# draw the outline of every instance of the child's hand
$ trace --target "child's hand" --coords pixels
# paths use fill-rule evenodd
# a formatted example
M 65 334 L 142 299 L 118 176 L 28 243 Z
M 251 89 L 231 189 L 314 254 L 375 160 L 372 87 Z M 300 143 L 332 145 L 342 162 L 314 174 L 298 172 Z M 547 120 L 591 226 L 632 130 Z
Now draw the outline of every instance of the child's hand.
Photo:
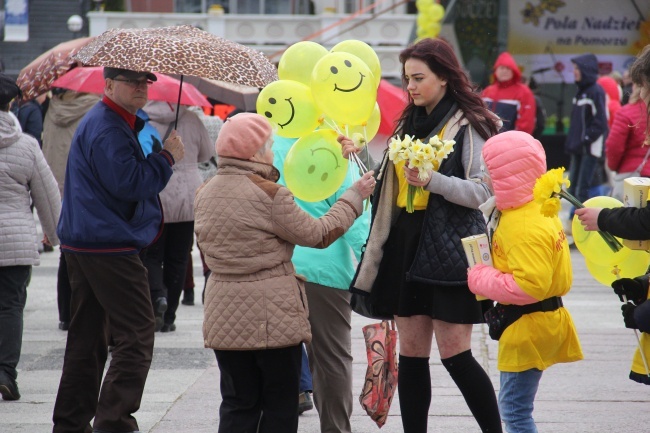
M 578 217 L 581 223 L 586 231 L 594 231 L 599 230 L 598 223 L 598 217 L 600 212 L 602 208 L 587 208 L 576 209 L 575 213 Z

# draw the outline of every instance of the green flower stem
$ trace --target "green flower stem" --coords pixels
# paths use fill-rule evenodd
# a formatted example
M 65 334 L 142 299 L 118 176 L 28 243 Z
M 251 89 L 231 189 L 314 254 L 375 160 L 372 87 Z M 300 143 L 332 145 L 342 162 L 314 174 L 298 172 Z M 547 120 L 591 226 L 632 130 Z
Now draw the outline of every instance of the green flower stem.
M 408 186 L 407 193 L 406 206 L 406 210 L 409 214 L 414 212 L 414 210 L 413 200 L 418 188 L 410 184 Z
M 406 210 L 409 214 L 414 212 L 414 206 L 413 201 L 416 194 L 425 192 L 423 191 L 425 190 L 421 187 L 414 186 L 409 184 L 408 186 L 407 193 L 407 197 Z
M 564 190 L 561 190 L 559 194 L 558 194 L 560 198 L 563 198 L 570 202 L 574 207 L 579 208 L 584 208 L 585 206 L 578 200 L 575 197 Z

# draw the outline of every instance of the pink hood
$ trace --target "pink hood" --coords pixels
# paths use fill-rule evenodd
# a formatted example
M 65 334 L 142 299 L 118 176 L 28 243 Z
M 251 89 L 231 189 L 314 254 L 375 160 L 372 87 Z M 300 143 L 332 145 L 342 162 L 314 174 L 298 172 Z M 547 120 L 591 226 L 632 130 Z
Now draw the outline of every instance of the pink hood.
M 546 172 L 546 155 L 541 143 L 530 135 L 520 131 L 507 131 L 494 136 L 487 140 L 482 150 L 482 156 L 489 174 L 491 178 L 496 202 L 496 207 L 500 210 L 510 209 L 519 207 L 533 200 L 533 188 L 537 179 Z

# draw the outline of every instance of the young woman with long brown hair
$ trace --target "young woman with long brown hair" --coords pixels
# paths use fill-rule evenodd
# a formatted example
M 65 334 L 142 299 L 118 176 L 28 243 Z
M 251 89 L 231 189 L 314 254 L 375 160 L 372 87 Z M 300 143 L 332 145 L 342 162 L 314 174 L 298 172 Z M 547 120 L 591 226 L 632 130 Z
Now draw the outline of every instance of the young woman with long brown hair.
M 395 318 L 399 332 L 400 346 L 398 388 L 404 433 L 426 433 L 431 394 L 429 359 L 434 335 L 442 362 L 461 392 L 483 432 L 502 432 L 494 389 L 489 377 L 471 353 L 472 324 L 483 322 L 483 306 L 468 289 L 466 260 L 460 238 L 485 232 L 485 221 L 478 207 L 492 195 L 488 187 L 482 180 L 480 156 L 483 143 L 498 132 L 501 123 L 485 106 L 460 64 L 450 44 L 440 39 L 424 39 L 402 51 L 401 57 L 403 80 L 410 95 L 409 102 L 397 124 L 395 134 L 402 138 L 407 134 L 425 141 L 434 136 L 455 140 L 454 150 L 425 182 L 418 179 L 418 170 L 405 167 L 403 163 L 393 164 L 386 152 L 382 161 L 373 203 L 373 220 L 366 249 L 350 290 L 369 295 L 370 304 L 378 312 Z M 413 213 L 405 211 L 408 185 L 424 188 L 425 193 L 415 194 Z M 355 151 L 353 143 L 345 137 L 340 137 L 345 156 Z

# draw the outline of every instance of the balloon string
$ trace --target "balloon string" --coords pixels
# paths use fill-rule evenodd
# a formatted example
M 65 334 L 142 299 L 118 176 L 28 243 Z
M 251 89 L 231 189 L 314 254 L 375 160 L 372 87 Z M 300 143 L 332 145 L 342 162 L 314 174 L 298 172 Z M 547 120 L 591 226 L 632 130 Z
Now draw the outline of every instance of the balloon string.
M 648 361 L 647 360 L 641 344 L 639 335 L 637 329 L 633 329 L 636 337 L 637 343 L 639 350 L 644 366 L 647 376 L 650 376 L 650 369 L 648 365 Z M 612 272 L 616 277 L 617 280 L 620 279 L 620 269 L 618 269 L 618 265 L 614 265 L 614 268 Z M 622 294 L 623 300 L 627 305 L 628 300 L 626 294 Z
M 367 123 L 363 125 L 363 132 L 364 140 L 366 148 L 366 165 L 369 166 L 370 164 L 370 155 L 368 145 L 369 145 L 367 137 Z
M 336 131 L 337 133 L 342 134 L 342 132 L 336 123 L 337 122 L 329 122 L 327 118 L 326 117 L 323 121 L 326 125 Z
M 353 153 L 349 154 L 351 155 L 353 159 L 359 167 L 361 171 L 365 174 L 368 170 L 367 168 L 360 159 L 357 154 L 353 152 Z M 349 125 L 345 123 L 345 136 L 349 138 Z
M 366 173 L 368 170 L 367 168 L 360 159 L 358 155 L 355 153 L 351 153 L 351 155 L 354 159 L 354 160 L 357 164 L 362 172 L 362 173 Z
M 354 161 L 359 167 L 363 173 L 367 172 L 368 170 L 361 160 L 360 159 L 356 154 L 357 153 L 351 153 L 352 158 Z M 338 126 L 335 122 L 330 122 L 326 119 L 324 119 L 324 123 L 331 128 L 337 132 L 337 133 L 342 134 L 342 132 Z M 348 126 L 346 123 L 345 127 L 346 131 L 345 135 L 348 136 Z

